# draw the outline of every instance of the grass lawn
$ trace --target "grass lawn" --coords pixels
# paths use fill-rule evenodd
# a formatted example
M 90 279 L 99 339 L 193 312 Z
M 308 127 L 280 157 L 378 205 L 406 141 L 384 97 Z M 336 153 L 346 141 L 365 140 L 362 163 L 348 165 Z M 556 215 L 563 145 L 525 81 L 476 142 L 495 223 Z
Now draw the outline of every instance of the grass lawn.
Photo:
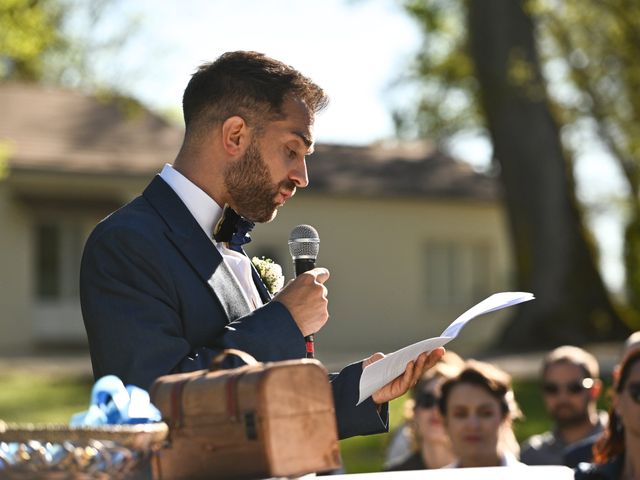
M 67 423 L 72 414 L 86 409 L 89 403 L 92 378 L 33 375 L 16 375 L 6 374 L 0 376 L 0 419 L 7 422 L 32 423 Z M 380 471 L 383 463 L 385 449 L 389 436 L 384 434 L 361 437 L 357 437 L 341 441 L 341 446 L 344 468 L 349 473 Z M 519 440 L 548 429 L 550 424 L 545 415 L 538 383 L 534 381 L 521 381 L 514 384 L 516 397 L 526 417 L 523 421 L 516 422 L 515 431 Z M 392 429 L 402 422 L 402 405 L 404 397 L 391 402 L 390 411 Z
M 88 409 L 93 379 L 88 377 L 79 377 L 52 376 L 25 374 L 2 374 L 0 378 L 0 420 L 7 422 L 30 423 L 68 423 L 71 414 Z

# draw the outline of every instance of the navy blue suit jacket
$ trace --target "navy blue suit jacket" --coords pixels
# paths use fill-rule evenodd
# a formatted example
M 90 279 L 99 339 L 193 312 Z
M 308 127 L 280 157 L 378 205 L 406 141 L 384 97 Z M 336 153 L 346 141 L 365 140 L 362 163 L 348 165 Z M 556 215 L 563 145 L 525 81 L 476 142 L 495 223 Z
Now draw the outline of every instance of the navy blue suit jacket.
M 158 175 L 140 196 L 102 221 L 91 234 L 85 246 L 81 265 L 80 292 L 82 311 L 89 342 L 93 371 L 96 378 L 112 373 L 127 382 L 148 389 L 154 380 L 161 375 L 205 369 L 221 350 L 232 347 L 243 350 L 262 362 L 305 358 L 304 338 L 287 309 L 279 302 L 269 302 L 271 297 L 255 271 L 254 279 L 265 305 L 253 311 L 243 296 L 235 278 L 215 247 L 174 191 Z M 340 374 L 331 376 L 340 437 L 382 432 L 387 430 L 387 407 L 379 415 L 371 399 L 356 408 L 361 362 L 346 367 Z

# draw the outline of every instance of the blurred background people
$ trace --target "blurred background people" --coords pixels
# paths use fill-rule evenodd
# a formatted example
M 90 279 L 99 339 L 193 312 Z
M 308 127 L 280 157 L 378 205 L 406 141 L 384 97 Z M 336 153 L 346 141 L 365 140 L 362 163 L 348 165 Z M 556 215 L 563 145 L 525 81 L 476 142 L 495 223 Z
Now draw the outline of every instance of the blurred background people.
M 423 375 L 419 381 L 410 391 L 410 398 L 405 402 L 404 409 L 407 420 L 394 434 L 387 450 L 385 466 L 385 470 L 391 471 L 406 470 L 415 470 L 433 468 L 440 468 L 451 463 L 455 460 L 449 439 L 444 429 L 443 421 L 438 408 L 438 401 L 440 397 L 440 387 L 446 380 L 455 377 L 462 369 L 464 362 L 458 355 L 448 350 L 438 364 Z
M 574 469 L 581 462 L 587 461 L 593 456 L 592 453 L 593 446 L 602 432 L 586 438 L 567 447 L 564 456 L 564 464 Z M 623 359 L 632 352 L 640 349 L 640 331 L 636 331 L 629 336 L 624 343 L 620 355 L 619 362 L 612 368 L 612 378 L 614 385 L 619 377 Z
M 595 357 L 583 349 L 573 346 L 564 346 L 554 349 L 545 356 L 542 367 L 542 394 L 547 413 L 555 422 L 552 430 L 531 437 L 523 443 L 520 460 L 529 465 L 565 465 L 564 455 L 567 449 L 578 442 L 592 440 L 601 433 L 606 423 L 606 412 L 597 412 L 596 403 L 602 388 L 599 376 L 599 366 Z M 582 450 L 583 456 L 573 461 L 591 461 L 590 447 Z
M 613 367 L 612 377 L 614 381 L 619 377 L 622 360 L 633 351 L 640 349 L 640 331 L 635 331 L 628 336 L 623 345 L 622 351 L 620 355 L 620 362 Z
M 608 425 L 594 446 L 594 464 L 580 464 L 575 475 L 576 480 L 609 480 L 640 479 L 640 349 L 632 349 L 620 364 L 619 377 L 614 381 Z
M 482 467 L 523 465 L 517 459 L 517 444 L 512 428 L 512 421 L 521 415 L 511 387 L 511 377 L 504 371 L 488 363 L 469 360 L 459 375 L 446 381 L 442 386 L 439 408 L 444 420 L 445 429 L 449 436 L 454 454 L 458 459 L 449 467 Z

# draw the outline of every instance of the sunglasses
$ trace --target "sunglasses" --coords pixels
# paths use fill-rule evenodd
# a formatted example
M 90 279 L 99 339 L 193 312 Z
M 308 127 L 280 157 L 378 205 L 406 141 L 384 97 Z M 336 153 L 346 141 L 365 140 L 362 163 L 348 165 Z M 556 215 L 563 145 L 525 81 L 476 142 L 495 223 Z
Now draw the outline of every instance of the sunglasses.
M 627 391 L 632 400 L 637 404 L 640 404 L 640 383 L 632 383 L 634 384 L 629 384 L 627 387 Z
M 594 380 L 590 378 L 585 378 L 579 381 L 570 382 L 565 384 L 559 384 L 551 382 L 547 382 L 543 383 L 542 388 L 543 392 L 547 395 L 556 395 L 560 393 L 563 389 L 570 394 L 575 395 L 592 388 L 594 384 Z
M 439 398 L 432 393 L 428 392 L 422 392 L 415 398 L 415 408 L 422 408 L 427 409 L 435 407 L 437 405 Z

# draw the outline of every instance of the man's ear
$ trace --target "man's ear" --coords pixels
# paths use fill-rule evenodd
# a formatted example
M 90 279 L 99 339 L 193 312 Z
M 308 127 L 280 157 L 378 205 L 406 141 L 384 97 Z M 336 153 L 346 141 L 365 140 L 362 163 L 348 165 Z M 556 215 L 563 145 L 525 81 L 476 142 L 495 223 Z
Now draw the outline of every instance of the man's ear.
M 248 127 L 244 119 L 239 116 L 232 116 L 225 120 L 222 125 L 222 144 L 226 152 L 231 156 L 238 156 L 244 152 L 248 139 Z

